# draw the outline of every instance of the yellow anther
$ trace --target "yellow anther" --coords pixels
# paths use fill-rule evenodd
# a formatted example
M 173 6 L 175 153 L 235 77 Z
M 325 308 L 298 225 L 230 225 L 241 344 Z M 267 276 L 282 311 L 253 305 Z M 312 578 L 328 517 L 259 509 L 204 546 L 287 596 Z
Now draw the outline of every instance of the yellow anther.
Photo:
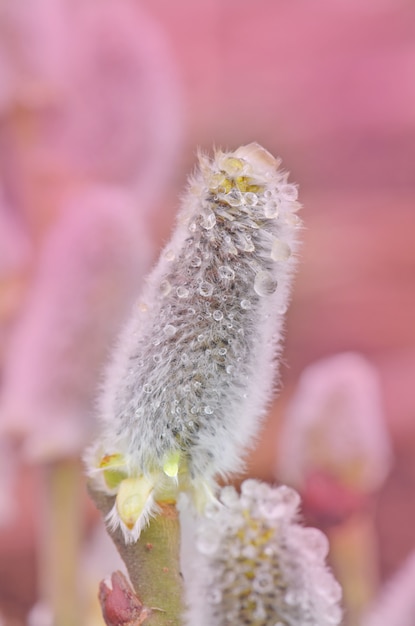
M 250 179 L 248 177 L 244 176 L 240 176 L 236 178 L 236 185 L 238 189 L 242 192 L 249 192 L 256 193 L 262 190 L 264 188 L 259 185 L 253 184 L 250 183 Z
M 102 457 L 98 466 L 100 469 L 113 468 L 117 467 L 117 468 L 125 466 L 125 459 L 123 455 L 119 453 L 112 454 L 107 454 Z

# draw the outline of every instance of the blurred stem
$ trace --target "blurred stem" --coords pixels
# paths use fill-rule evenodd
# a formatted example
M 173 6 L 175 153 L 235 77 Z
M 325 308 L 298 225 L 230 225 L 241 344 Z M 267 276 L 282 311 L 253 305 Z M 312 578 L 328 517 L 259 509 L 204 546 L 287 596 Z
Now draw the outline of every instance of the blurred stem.
M 357 513 L 342 525 L 331 530 L 329 534 L 331 559 L 338 579 L 343 589 L 343 601 L 347 617 L 347 626 L 360 626 L 363 612 L 373 600 L 378 583 L 378 551 L 375 539 L 376 534 L 373 525 L 373 517 L 370 510 L 366 510 Z
M 152 609 L 151 614 L 144 619 L 145 626 L 180 626 L 182 622 L 182 581 L 180 571 L 180 530 L 177 509 L 173 504 L 166 504 L 161 506 L 161 513 L 151 520 L 150 524 L 142 532 L 139 539 L 136 543 L 126 545 L 119 529 L 114 532 L 108 531 L 114 542 L 125 564 L 132 584 L 144 608 Z M 89 492 L 98 509 L 105 517 L 114 505 L 114 498 L 93 490 L 89 485 Z
M 54 626 L 78 626 L 82 621 L 80 608 L 79 583 L 78 584 L 81 535 L 80 485 L 82 484 L 82 469 L 78 460 L 66 459 L 43 465 L 42 471 L 42 504 L 40 512 L 38 557 L 39 567 L 39 584 L 40 600 L 51 610 Z

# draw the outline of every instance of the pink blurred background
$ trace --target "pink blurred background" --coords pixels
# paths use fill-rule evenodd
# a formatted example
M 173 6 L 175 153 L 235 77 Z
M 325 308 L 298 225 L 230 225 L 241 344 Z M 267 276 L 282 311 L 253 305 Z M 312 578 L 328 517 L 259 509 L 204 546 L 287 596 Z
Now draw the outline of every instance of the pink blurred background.
M 152 150 L 144 140 L 131 152 L 122 152 L 116 168 L 112 163 L 96 170 L 87 163 L 81 140 L 63 156 L 56 168 L 56 152 L 48 153 L 49 143 L 40 150 L 20 116 L 19 101 L 3 111 L 0 132 L 2 168 L 14 191 L 15 210 L 35 251 L 19 277 L 17 295 L 7 279 L 0 287 L 5 319 L 4 341 L 5 345 L 50 224 L 58 189 L 91 179 L 123 181 L 136 166 L 138 191 L 148 184 L 161 187 L 160 194 L 143 193 L 147 226 L 157 251 L 168 238 L 181 190 L 194 164 L 197 145 L 209 151 L 215 146 L 231 149 L 255 140 L 279 156 L 299 186 L 305 226 L 299 271 L 288 316 L 283 368 L 283 392 L 273 407 L 263 435 L 249 461 L 249 473 L 271 481 L 274 477 L 276 445 L 281 415 L 304 367 L 322 357 L 349 350 L 363 353 L 379 371 L 387 426 L 395 453 L 394 465 L 377 498 L 374 515 L 379 551 L 380 581 L 388 579 L 415 545 L 415 297 L 415 3 L 411 0 L 229 0 L 136 0 L 164 34 L 167 52 L 160 56 L 168 66 L 164 82 L 162 61 L 151 70 L 162 86 L 153 90 L 161 112 L 145 100 L 153 87 L 139 83 L 134 98 L 145 103 L 138 112 L 129 109 L 126 136 L 150 127 L 149 142 L 156 146 L 152 157 L 161 167 L 145 170 L 146 157 Z M 19 523 L 0 534 L 0 603 L 17 624 L 34 599 L 34 560 L 29 523 L 36 500 L 36 480 L 19 483 L 19 498 L 24 508 Z M 13 63 L 13 47 L 6 28 L 0 31 L 0 69 Z M 65 65 L 48 79 L 66 94 Z M 71 131 L 76 138 L 77 120 L 82 118 L 82 99 L 79 117 L 73 116 Z M 102 30 L 102 38 L 115 37 L 116 27 Z M 136 27 L 138 38 L 144 25 L 138 10 Z M 46 12 L 50 19 L 48 37 L 53 35 L 52 16 Z M 33 194 L 40 193 L 43 203 L 33 202 Z M 134 22 L 129 21 L 129 31 L 134 42 Z M 51 131 L 47 121 L 38 128 Z M 5 561 L 15 564 L 14 575 Z

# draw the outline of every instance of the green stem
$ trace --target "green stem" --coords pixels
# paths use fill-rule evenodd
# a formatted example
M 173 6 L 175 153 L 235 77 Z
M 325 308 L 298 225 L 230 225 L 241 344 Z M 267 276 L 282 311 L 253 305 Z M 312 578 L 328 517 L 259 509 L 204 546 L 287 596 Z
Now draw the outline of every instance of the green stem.
M 180 571 L 180 529 L 177 511 L 175 505 L 170 504 L 161 506 L 161 513 L 151 520 L 150 524 L 142 532 L 137 543 L 125 545 L 122 533 L 119 528 L 115 532 L 108 531 L 114 542 L 126 566 L 132 584 L 140 600 L 144 606 L 153 609 L 150 616 L 145 619 L 145 626 L 180 626 L 182 622 L 182 581 Z M 105 517 L 114 504 L 114 498 L 93 490 L 89 485 L 89 492 L 97 507 Z

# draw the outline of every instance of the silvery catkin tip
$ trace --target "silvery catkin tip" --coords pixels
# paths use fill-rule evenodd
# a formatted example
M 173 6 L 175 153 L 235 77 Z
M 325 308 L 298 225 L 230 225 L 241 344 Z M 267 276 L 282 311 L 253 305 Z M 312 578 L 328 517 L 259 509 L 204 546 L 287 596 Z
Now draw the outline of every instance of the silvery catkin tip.
M 122 335 L 108 371 L 100 405 L 104 426 L 100 439 L 88 454 L 89 474 L 96 479 L 97 487 L 118 495 L 109 521 L 114 526 L 121 525 L 126 541 L 136 541 L 146 520 L 157 511 L 157 502 L 174 499 L 179 491 L 191 491 L 199 509 L 213 495 L 214 476 L 240 470 L 242 453 L 253 441 L 273 390 L 277 354 L 295 261 L 298 227 L 302 224 L 298 216 L 297 188 L 287 182 L 287 174 L 278 169 L 280 162 L 258 144 L 253 143 L 229 153 L 217 151 L 212 159 L 200 154 L 199 166 L 184 198 L 173 236 L 148 279 L 146 286 Z

